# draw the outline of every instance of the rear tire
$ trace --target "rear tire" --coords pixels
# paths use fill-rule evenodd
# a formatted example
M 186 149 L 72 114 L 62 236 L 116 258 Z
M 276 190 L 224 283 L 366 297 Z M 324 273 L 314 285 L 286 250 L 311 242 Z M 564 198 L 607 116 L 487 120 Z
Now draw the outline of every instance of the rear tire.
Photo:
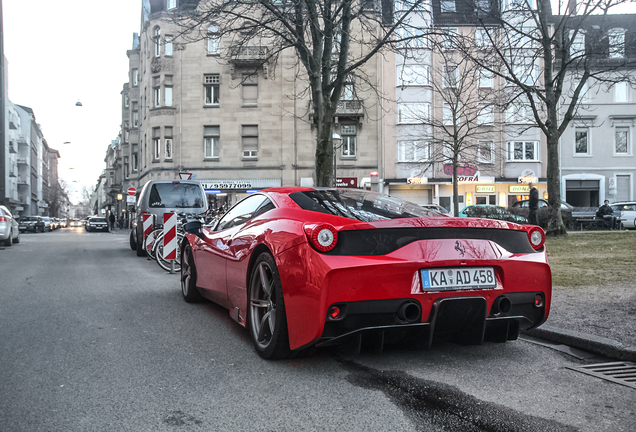
M 258 354 L 265 359 L 282 359 L 290 357 L 292 353 L 289 347 L 289 340 L 284 301 L 281 284 L 275 260 L 271 254 L 264 252 L 257 258 L 250 276 L 250 281 L 248 293 L 248 320 L 247 325 L 251 339 Z
M 144 250 L 143 243 L 143 239 L 141 242 L 138 235 L 137 237 L 136 248 L 136 254 L 138 257 L 142 257 L 146 256 L 146 251 Z
M 136 251 L 137 247 L 136 243 L 133 236 L 133 232 L 131 231 L 129 239 L 129 243 L 131 250 Z
M 181 277 L 181 289 L 184 300 L 189 303 L 194 303 L 202 301 L 202 297 L 196 285 L 197 274 L 193 256 L 193 252 L 189 244 L 184 247 L 181 256 L 181 269 L 180 273 Z
M 15 244 L 19 244 L 20 242 L 20 233 L 21 235 L 20 231 L 18 231 L 18 235 L 14 241 Z
M 7 247 L 11 247 L 13 244 L 13 234 L 11 230 L 9 233 L 9 237 L 4 241 L 4 245 Z

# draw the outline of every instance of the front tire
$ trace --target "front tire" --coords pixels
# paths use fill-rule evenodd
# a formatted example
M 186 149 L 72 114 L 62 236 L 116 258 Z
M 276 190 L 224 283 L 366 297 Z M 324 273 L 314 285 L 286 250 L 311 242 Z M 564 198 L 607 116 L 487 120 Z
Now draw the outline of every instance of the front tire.
M 249 302 L 248 309 L 248 327 L 251 339 L 258 354 L 265 359 L 281 359 L 289 357 L 291 353 L 289 342 L 284 300 L 279 275 L 275 261 L 271 254 L 264 252 L 257 258 L 251 274 L 248 295 Z
M 197 274 L 193 256 L 193 252 L 189 244 L 184 247 L 181 256 L 181 268 L 180 272 L 181 278 L 181 289 L 184 300 L 189 303 L 194 303 L 202 301 L 202 297 L 196 285 Z
M 137 247 L 136 243 L 133 236 L 133 232 L 131 230 L 129 241 L 129 243 L 131 250 L 136 251 Z

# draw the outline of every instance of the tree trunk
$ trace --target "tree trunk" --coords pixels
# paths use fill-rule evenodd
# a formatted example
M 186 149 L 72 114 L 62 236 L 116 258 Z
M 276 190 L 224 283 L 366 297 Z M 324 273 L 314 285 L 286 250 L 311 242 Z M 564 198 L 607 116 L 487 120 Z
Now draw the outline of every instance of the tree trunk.
M 565 226 L 562 221 L 561 208 L 561 197 L 560 190 L 561 182 L 559 164 L 559 140 L 557 131 L 551 131 L 547 136 L 548 159 L 547 168 L 548 190 L 548 201 L 549 205 L 548 212 L 548 222 L 546 230 L 546 235 L 554 236 L 567 235 Z M 551 126 L 549 129 L 555 128 L 555 126 Z

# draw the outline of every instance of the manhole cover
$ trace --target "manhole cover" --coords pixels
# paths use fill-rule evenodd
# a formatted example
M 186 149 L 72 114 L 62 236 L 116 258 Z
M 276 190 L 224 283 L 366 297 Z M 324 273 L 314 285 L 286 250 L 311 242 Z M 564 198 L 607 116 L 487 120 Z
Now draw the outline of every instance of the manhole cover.
M 613 362 L 609 363 L 605 363 L 574 367 L 566 367 L 569 369 L 590 375 L 619 384 L 636 389 L 636 364 L 629 362 Z

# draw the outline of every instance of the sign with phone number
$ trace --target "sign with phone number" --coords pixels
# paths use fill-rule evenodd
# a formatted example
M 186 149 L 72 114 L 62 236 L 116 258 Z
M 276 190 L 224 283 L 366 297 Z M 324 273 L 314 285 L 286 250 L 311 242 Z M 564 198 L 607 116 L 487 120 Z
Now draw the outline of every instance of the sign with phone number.
M 262 189 L 276 187 L 280 187 L 281 184 L 280 179 L 231 179 L 205 180 L 203 179 L 199 181 L 205 190 L 231 190 L 254 189 Z

